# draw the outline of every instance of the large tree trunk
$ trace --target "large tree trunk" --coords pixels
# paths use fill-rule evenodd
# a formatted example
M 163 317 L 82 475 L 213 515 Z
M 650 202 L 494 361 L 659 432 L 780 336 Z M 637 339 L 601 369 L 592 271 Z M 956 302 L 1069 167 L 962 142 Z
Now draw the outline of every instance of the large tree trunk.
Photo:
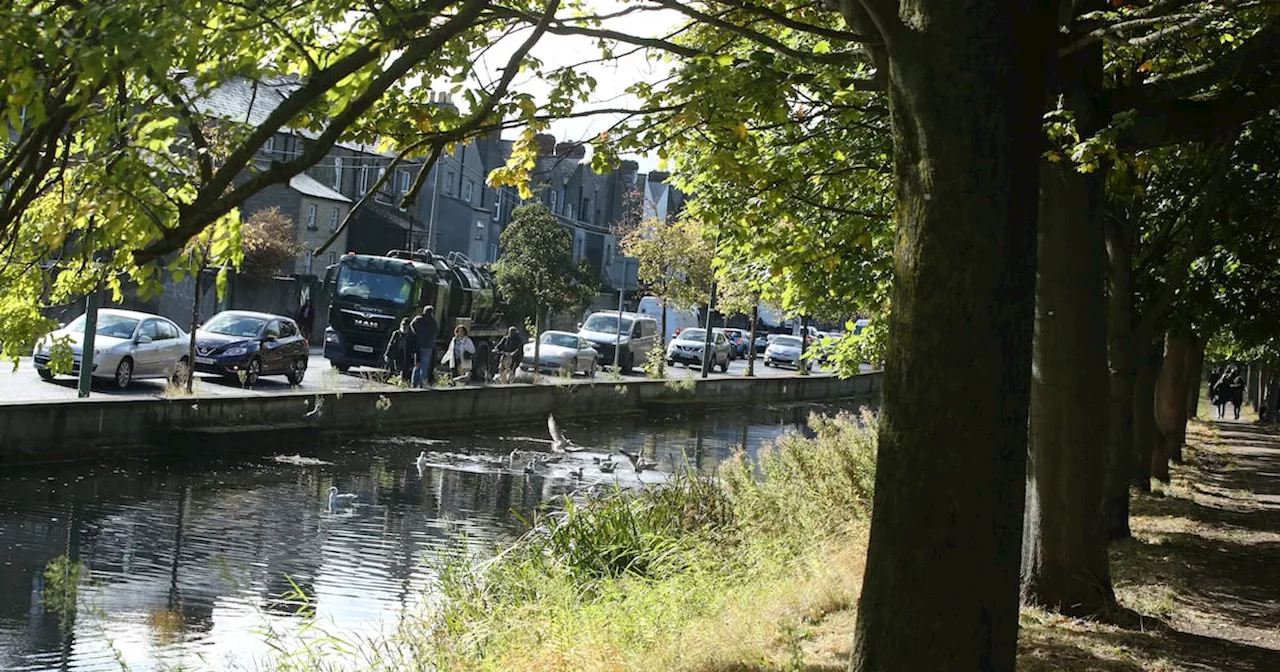
M 1071 164 L 1042 165 L 1035 342 L 1031 395 L 1030 441 L 1022 561 L 1022 601 L 1077 616 L 1096 614 L 1114 604 L 1102 511 L 1107 409 L 1107 349 L 1105 285 L 1105 253 L 1101 215 L 1101 176 L 1080 174 Z M 1100 76 L 1100 50 L 1097 63 Z
M 1156 383 L 1162 357 L 1162 348 L 1157 344 L 1143 342 L 1137 344 L 1136 358 L 1137 372 L 1132 402 L 1133 408 L 1133 435 L 1131 444 L 1133 465 L 1131 476 L 1133 484 L 1146 493 L 1151 491 L 1151 461 L 1153 448 L 1159 437 L 1154 415 Z
M 1107 318 L 1109 371 L 1108 392 L 1108 432 L 1105 468 L 1103 507 L 1107 534 L 1109 539 L 1123 539 L 1130 537 L 1129 518 L 1129 486 L 1133 471 L 1134 399 L 1137 371 L 1134 326 L 1134 295 L 1132 285 L 1132 262 L 1133 228 L 1128 221 L 1122 216 L 1112 221 L 1107 240 L 1108 268 Z
M 1039 155 L 1042 151 L 1043 71 L 1055 39 L 1051 7 L 986 0 L 921 0 L 900 17 L 896 11 L 875 17 L 888 55 L 882 63 L 887 79 L 894 134 L 897 193 L 895 279 L 881 419 L 874 510 L 851 669 L 859 672 L 919 670 L 1014 670 L 1018 621 L 1019 575 L 1034 304 Z M 861 26 L 869 23 L 860 3 L 845 2 L 846 14 Z
M 1151 468 L 1152 476 L 1163 483 L 1170 481 L 1169 465 L 1170 460 L 1181 462 L 1181 447 L 1185 440 L 1187 415 L 1188 361 L 1192 358 L 1194 347 L 1190 335 L 1183 331 L 1171 331 L 1166 336 L 1163 361 L 1156 385 L 1155 404 L 1155 417 L 1160 439 L 1153 445 Z
M 1188 354 L 1188 392 L 1187 419 L 1195 419 L 1198 415 L 1198 410 L 1200 403 L 1200 394 L 1204 379 L 1204 361 L 1206 344 L 1203 337 L 1192 334 L 1191 339 L 1192 347 Z M 1181 451 L 1179 450 L 1176 461 L 1181 462 Z

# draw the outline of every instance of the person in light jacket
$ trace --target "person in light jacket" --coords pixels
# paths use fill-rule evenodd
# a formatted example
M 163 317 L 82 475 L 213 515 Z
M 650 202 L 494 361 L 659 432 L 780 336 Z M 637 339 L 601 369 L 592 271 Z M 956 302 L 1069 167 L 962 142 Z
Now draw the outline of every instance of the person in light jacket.
M 468 328 L 463 325 L 458 325 L 454 331 L 454 335 L 449 344 L 447 350 L 442 358 L 441 363 L 447 366 L 454 380 L 457 381 L 466 377 L 470 374 L 475 353 L 475 345 L 468 335 Z

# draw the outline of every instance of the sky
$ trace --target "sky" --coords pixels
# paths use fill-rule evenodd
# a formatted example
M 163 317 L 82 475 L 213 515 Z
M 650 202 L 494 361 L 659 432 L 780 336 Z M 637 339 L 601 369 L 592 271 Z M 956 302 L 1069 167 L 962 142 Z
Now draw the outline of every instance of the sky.
M 633 107 L 639 104 L 635 98 L 624 93 L 626 88 L 639 81 L 659 81 L 669 74 L 671 65 L 663 60 L 661 55 L 642 52 L 620 57 L 608 63 L 591 63 L 580 67 L 597 80 L 596 91 L 589 101 L 580 105 L 581 110 L 596 107 Z M 599 58 L 600 52 L 593 38 L 546 34 L 532 50 L 531 55 L 541 60 L 546 71 Z M 641 12 L 605 21 L 601 28 L 646 37 L 668 34 L 684 21 L 680 14 L 667 10 Z M 590 140 L 619 120 L 618 115 L 602 115 L 590 117 L 555 121 L 550 124 L 550 131 L 559 142 Z M 527 30 L 509 37 L 476 62 L 473 79 L 486 82 L 495 81 L 500 75 L 499 69 L 528 34 Z M 531 93 L 542 102 L 551 88 L 530 73 L 522 72 L 513 84 L 512 90 Z M 590 0 L 589 6 L 598 14 L 612 13 L 633 5 L 612 0 Z M 658 159 L 655 155 L 623 155 L 639 161 L 641 173 L 657 169 Z M 621 55 L 634 48 L 620 44 L 614 51 Z M 507 137 L 514 137 L 515 132 L 507 132 Z

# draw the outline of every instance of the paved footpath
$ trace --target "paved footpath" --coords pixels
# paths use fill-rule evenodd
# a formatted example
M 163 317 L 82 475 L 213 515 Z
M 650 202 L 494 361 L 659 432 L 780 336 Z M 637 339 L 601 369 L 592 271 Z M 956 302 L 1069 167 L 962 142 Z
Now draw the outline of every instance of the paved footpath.
M 0 404 L 25 403 L 37 401 L 70 400 L 77 398 L 77 381 L 69 376 L 61 376 L 50 382 L 41 381 L 28 358 L 23 358 L 15 371 L 10 363 L 0 367 Z M 320 350 L 313 350 L 309 360 L 308 371 L 303 382 L 296 391 L 315 393 L 362 390 L 390 390 L 396 388 L 377 381 L 372 370 L 355 369 L 346 374 L 339 373 L 319 354 Z M 254 388 L 248 389 L 233 379 L 197 374 L 195 397 L 263 396 L 296 390 L 282 376 L 264 376 Z M 170 394 L 166 380 L 138 380 L 126 390 L 115 390 L 107 380 L 95 381 L 92 397 L 139 398 L 156 398 Z M 765 367 L 757 358 L 754 375 L 761 377 L 792 376 L 798 375 L 793 369 L 774 369 Z M 745 359 L 731 362 L 728 374 L 712 373 L 710 377 L 742 377 L 747 369 Z M 699 368 L 668 367 L 668 376 L 672 378 L 699 377 Z M 641 372 L 625 375 L 624 380 L 640 380 L 645 377 Z

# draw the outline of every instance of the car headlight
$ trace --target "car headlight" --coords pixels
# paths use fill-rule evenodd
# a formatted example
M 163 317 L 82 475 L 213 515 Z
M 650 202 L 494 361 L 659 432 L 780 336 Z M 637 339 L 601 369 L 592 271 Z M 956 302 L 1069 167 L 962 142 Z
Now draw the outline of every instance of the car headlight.
M 248 351 L 246 347 L 241 346 L 237 346 L 227 349 L 224 353 L 224 355 L 231 356 L 235 356 L 247 354 Z
M 337 332 L 331 329 L 326 329 L 325 334 L 325 343 L 340 343 L 340 338 Z

